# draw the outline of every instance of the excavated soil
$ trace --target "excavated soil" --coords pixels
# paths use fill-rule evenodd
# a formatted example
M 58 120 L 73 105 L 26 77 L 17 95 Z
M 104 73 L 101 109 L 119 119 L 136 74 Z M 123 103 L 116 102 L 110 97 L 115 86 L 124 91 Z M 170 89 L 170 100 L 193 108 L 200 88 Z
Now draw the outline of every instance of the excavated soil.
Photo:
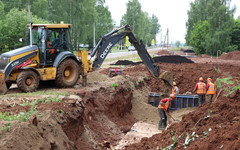
M 169 51 L 165 50 L 161 50 L 157 52 L 157 55 L 171 55 L 171 53 Z
M 182 63 L 194 63 L 193 61 L 185 57 L 177 55 L 174 55 L 170 56 L 158 56 L 153 58 L 153 61 L 156 63 L 162 62 L 163 63 L 177 63 L 175 64 Z M 119 60 L 115 63 L 110 65 L 135 65 L 142 64 L 141 60 L 140 62 L 135 62 L 127 60 Z
M 33 110 L 37 110 L 36 115 L 28 122 L 22 122 L 18 121 L 10 122 L 11 126 L 9 131 L 1 130 L 1 137 L 0 148 L 1 150 L 14 149 L 20 150 L 25 149 L 80 149 L 88 150 L 99 149 L 105 149 L 101 143 L 105 141 L 110 141 L 113 146 L 116 142 L 120 140 L 124 133 L 129 130 L 136 121 L 131 114 L 132 104 L 131 105 L 132 96 L 132 92 L 128 83 L 121 79 L 121 81 L 116 88 L 111 88 L 110 85 L 103 85 L 97 88 L 89 87 L 88 90 L 85 89 L 71 90 L 71 93 L 76 95 L 71 97 L 64 97 L 61 102 L 41 103 L 36 104 Z M 27 112 L 30 110 L 30 106 L 22 106 L 18 105 L 28 100 L 30 103 L 36 100 L 45 98 L 40 96 L 30 97 L 18 97 L 9 99 L 5 95 L 0 103 L 1 113 L 3 114 L 8 112 L 14 115 Z M 1 121 L 0 127 L 4 129 L 5 127 L 6 121 Z
M 219 57 L 220 59 L 231 60 L 240 60 L 240 51 L 236 50 L 237 51 L 233 51 L 228 53 L 224 53 Z
M 140 64 L 131 66 L 106 68 L 88 74 L 88 87 L 83 87 L 79 83 L 75 88 L 59 89 L 52 87 L 41 87 L 40 91 L 46 94 L 20 96 L 22 95 L 13 95 L 20 92 L 13 85 L 7 95 L 0 97 L 0 110 L 2 114 L 10 112 L 12 115 L 23 114 L 33 109 L 36 112 L 30 117 L 29 121 L 0 121 L 0 149 L 7 150 L 14 149 L 18 150 L 27 149 L 50 149 L 54 150 L 63 149 L 67 149 L 72 150 L 77 149 L 81 150 L 110 149 L 114 146 L 127 149 L 160 149 L 171 145 L 175 141 L 175 149 L 184 149 L 184 142 L 187 149 L 237 149 L 240 147 L 239 143 L 240 121 L 240 95 L 238 90 L 233 94 L 227 97 L 222 96 L 226 93 L 222 92 L 215 102 L 211 104 L 205 104 L 197 108 L 188 108 L 169 112 L 173 117 L 183 121 L 176 123 L 169 119 L 167 123 L 171 124 L 167 130 L 160 133 L 155 131 L 159 119 L 157 108 L 147 104 L 148 96 L 148 92 L 155 92 L 160 93 L 161 98 L 168 96 L 172 88 L 163 81 L 152 77 L 145 65 Z M 231 60 L 218 59 L 214 57 L 198 57 L 189 59 L 181 56 L 172 55 L 170 56 L 162 56 L 153 58 L 162 72 L 164 70 L 172 72 L 174 80 L 179 88 L 181 93 L 192 92 L 194 87 L 201 75 L 205 79 L 211 77 L 214 81 L 219 77 L 226 77 L 233 76 L 235 80 L 239 80 L 240 73 L 239 60 Z M 132 141 L 137 142 L 136 137 L 133 133 L 140 134 L 134 130 L 141 129 L 142 125 L 151 127 L 151 132 L 156 132 L 157 134 L 147 138 L 143 138 L 141 142 L 131 145 L 123 145 L 118 142 L 122 139 L 129 139 L 125 136 L 128 132 Z M 48 94 L 48 91 L 56 92 L 67 92 L 65 96 L 59 96 L 62 100 L 58 102 L 43 103 L 39 102 L 32 108 L 31 105 L 19 105 L 28 102 L 30 103 L 44 99 L 55 95 Z M 122 74 L 109 79 L 108 75 L 110 69 L 122 69 Z M 187 134 L 191 140 L 186 140 Z M 123 61 L 121 65 L 128 61 Z
M 240 139 L 240 110 L 240 95 L 238 92 L 235 98 L 231 99 L 226 97 L 221 97 L 211 104 L 205 104 L 199 107 L 194 111 L 184 116 L 181 122 L 172 124 L 168 129 L 161 134 L 154 135 L 150 138 L 146 138 L 142 139 L 140 143 L 134 144 L 127 147 L 128 150 L 133 150 L 137 149 L 141 150 L 162 148 L 169 146 L 174 143 L 173 137 L 176 138 L 176 142 L 174 146 L 176 150 L 184 149 L 184 145 L 185 143 L 185 148 L 190 150 L 195 149 L 222 149 L 226 150 L 233 149 L 239 149 L 240 145 L 239 141 Z M 189 139 L 192 141 L 187 140 L 187 135 L 189 135 Z

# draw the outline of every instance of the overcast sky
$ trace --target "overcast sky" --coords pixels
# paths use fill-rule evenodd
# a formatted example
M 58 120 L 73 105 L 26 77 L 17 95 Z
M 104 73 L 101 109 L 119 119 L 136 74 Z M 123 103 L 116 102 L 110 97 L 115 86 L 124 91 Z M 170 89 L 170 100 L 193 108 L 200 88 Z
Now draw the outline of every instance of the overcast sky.
M 161 32 L 157 37 L 157 41 L 160 41 L 161 37 L 161 33 L 162 35 L 163 40 L 165 36 L 167 31 L 167 28 L 169 28 L 169 41 L 173 41 L 174 42 L 178 40 L 182 42 L 182 43 L 186 43 L 184 38 L 186 33 L 187 12 L 190 8 L 190 2 L 192 2 L 195 0 L 139 0 L 140 4 L 141 2 L 142 9 L 144 12 L 148 12 L 148 13 L 150 17 L 153 13 L 157 16 L 159 20 L 159 24 L 161 25 Z M 129 0 L 105 0 L 106 4 L 109 8 L 110 11 L 112 15 L 112 17 L 116 24 L 119 25 L 122 17 L 122 15 L 126 13 L 126 5 L 128 1 Z M 240 0 L 232 0 L 231 7 L 236 6 L 237 8 L 236 12 L 234 17 L 240 16 Z

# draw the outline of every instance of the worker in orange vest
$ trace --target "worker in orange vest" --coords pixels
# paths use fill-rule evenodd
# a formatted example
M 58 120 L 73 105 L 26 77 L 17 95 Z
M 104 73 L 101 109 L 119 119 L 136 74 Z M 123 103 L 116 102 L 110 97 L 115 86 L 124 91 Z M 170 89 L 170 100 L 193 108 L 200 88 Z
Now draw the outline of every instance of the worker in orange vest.
M 166 128 L 167 124 L 167 119 L 166 112 L 168 109 L 170 105 L 170 101 L 174 98 L 175 98 L 175 95 L 174 94 L 170 94 L 170 97 L 168 98 L 162 99 L 159 104 L 158 108 L 159 116 L 160 114 L 160 119 L 158 127 L 159 130 L 164 130 Z
M 176 84 L 176 82 L 173 82 L 172 93 L 173 94 L 179 94 L 179 89 Z
M 212 82 L 212 80 L 213 79 L 209 78 L 207 80 L 206 92 L 207 90 L 206 96 L 207 94 L 207 99 L 208 103 L 212 103 L 212 99 L 214 94 L 215 94 L 215 86 Z
M 194 89 L 194 91 L 197 91 L 198 97 L 198 104 L 199 106 L 204 103 L 205 103 L 206 88 L 206 84 L 202 81 L 204 81 L 202 77 L 201 78 L 200 76 L 199 81 L 196 85 Z

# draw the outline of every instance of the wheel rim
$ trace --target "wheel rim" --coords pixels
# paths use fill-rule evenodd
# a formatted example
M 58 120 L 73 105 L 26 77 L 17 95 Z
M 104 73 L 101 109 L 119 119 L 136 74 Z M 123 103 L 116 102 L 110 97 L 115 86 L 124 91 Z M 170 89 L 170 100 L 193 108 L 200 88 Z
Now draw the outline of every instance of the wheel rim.
M 72 68 L 74 67 L 69 66 L 65 69 L 64 74 L 64 78 L 65 80 L 70 82 L 70 81 L 74 80 L 75 74 L 76 76 L 76 71 Z
M 34 81 L 34 78 L 32 77 L 28 77 L 25 82 L 27 86 L 29 86 L 33 85 Z

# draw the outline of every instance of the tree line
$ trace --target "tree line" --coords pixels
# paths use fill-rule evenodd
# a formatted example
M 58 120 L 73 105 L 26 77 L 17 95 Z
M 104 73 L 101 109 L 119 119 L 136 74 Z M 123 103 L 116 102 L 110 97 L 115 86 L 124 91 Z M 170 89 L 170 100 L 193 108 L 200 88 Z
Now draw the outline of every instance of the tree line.
M 87 44 L 91 47 L 93 47 L 93 43 L 94 29 L 95 27 L 95 31 L 96 43 L 101 36 L 113 30 L 114 26 L 114 22 L 112 18 L 111 13 L 108 8 L 105 4 L 105 0 L 30 0 L 31 11 L 32 21 L 34 24 L 55 23 L 59 23 L 62 21 L 65 23 L 73 24 L 70 35 L 73 47 L 78 48 L 79 44 Z M 14 49 L 22 46 L 25 44 L 18 42 L 19 38 L 26 36 L 27 32 L 23 32 L 29 22 L 27 7 L 28 0 L 0 0 L 0 52 L 4 50 L 6 51 Z M 137 39 L 142 39 L 145 41 L 149 41 L 153 38 L 154 39 L 160 27 L 158 23 L 158 19 L 154 14 L 151 18 L 146 13 L 142 13 L 141 6 L 137 9 L 140 13 L 137 17 L 136 15 L 130 16 L 129 13 L 135 13 L 136 10 L 129 10 L 129 8 L 124 16 L 125 20 L 121 25 L 129 24 L 129 25 L 133 26 Z M 127 7 L 136 7 L 132 5 L 141 5 L 137 0 L 129 0 Z
M 188 12 L 188 19 L 186 25 L 187 29 L 187 33 L 185 38 L 186 40 L 186 44 L 192 46 L 197 54 L 203 54 L 205 53 L 211 55 L 217 55 L 217 51 L 220 50 L 223 52 L 229 52 L 235 50 L 240 50 L 240 16 L 238 19 L 234 19 L 233 16 L 236 8 L 230 8 L 231 0 L 196 0 L 190 3 L 190 9 Z
M 160 30 L 160 24 L 158 23 L 158 19 L 156 15 L 152 14 L 152 16 L 149 16 L 147 12 L 143 12 L 142 8 L 141 10 L 141 5 L 138 0 L 129 0 L 127 4 L 127 8 L 126 12 L 122 17 L 121 21 L 121 25 L 128 24 L 132 26 L 135 35 L 138 40 L 141 39 L 148 45 L 151 45 L 151 41 L 153 38 L 156 42 L 156 36 L 157 34 Z

